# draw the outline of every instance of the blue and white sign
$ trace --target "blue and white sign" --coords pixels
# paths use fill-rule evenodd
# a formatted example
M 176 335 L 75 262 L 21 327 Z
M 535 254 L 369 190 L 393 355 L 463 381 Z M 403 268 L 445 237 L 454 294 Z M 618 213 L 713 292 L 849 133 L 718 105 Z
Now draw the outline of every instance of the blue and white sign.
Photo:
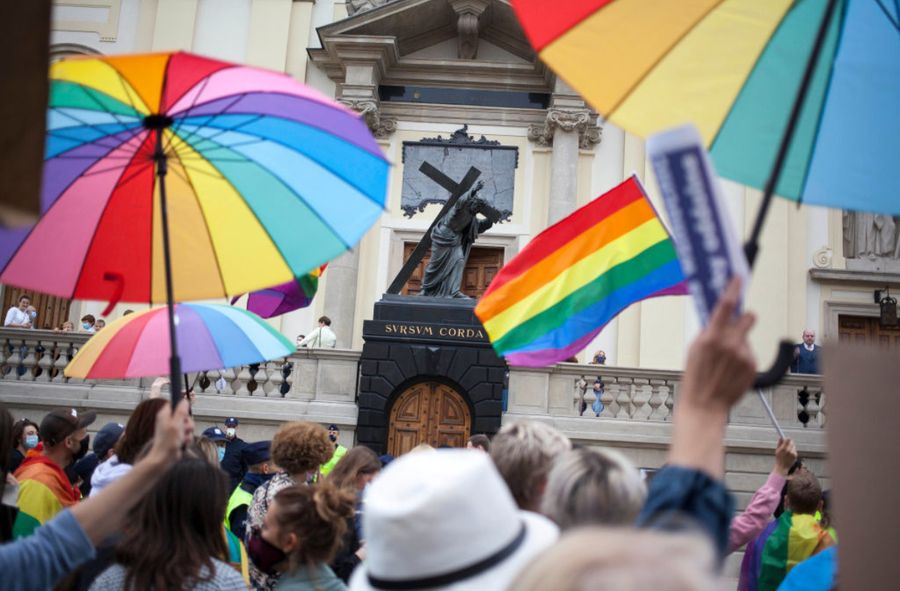
M 670 223 L 676 250 L 691 293 L 696 304 L 701 321 L 705 325 L 721 294 L 733 276 L 741 276 L 746 289 L 749 270 L 745 256 L 724 207 L 719 181 L 698 131 L 693 125 L 687 125 L 651 136 L 647 142 L 647 149 L 663 199 Z

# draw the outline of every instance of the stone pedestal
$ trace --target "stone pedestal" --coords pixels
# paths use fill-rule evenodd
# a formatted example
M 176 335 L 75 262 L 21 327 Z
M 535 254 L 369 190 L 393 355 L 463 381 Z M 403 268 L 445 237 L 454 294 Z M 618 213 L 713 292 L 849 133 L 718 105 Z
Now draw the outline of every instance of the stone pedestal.
M 473 312 L 475 301 L 387 294 L 375 304 L 373 320 L 363 322 L 364 345 L 360 363 L 359 407 L 357 441 L 383 454 L 387 445 L 391 407 L 396 398 L 406 389 L 420 382 L 436 381 L 452 386 L 465 400 L 471 414 L 471 432 L 493 434 L 500 426 L 502 407 L 502 394 L 506 381 L 507 364 L 493 350 L 483 328 Z

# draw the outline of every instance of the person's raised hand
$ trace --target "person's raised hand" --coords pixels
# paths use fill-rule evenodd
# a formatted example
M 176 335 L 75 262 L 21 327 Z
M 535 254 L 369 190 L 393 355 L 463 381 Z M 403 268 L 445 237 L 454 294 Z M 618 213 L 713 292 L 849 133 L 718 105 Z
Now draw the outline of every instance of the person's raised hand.
M 169 405 L 163 406 L 157 414 L 152 445 L 146 459 L 164 465 L 175 462 L 180 458 L 185 441 L 185 434 L 186 426 L 190 420 L 188 412 L 189 405 L 186 400 L 181 400 L 173 413 Z
M 779 438 L 775 451 L 775 466 L 774 471 L 779 474 L 786 477 L 790 469 L 794 464 L 798 457 L 797 449 L 793 440 L 789 438 Z
M 689 349 L 686 367 L 680 393 L 679 404 L 717 413 L 726 413 L 752 385 L 756 370 L 756 362 L 748 341 L 748 335 L 755 321 L 754 315 L 750 313 L 736 314 L 740 298 L 741 283 L 739 278 L 734 278 L 728 284 L 711 316 L 708 326 L 702 331 Z

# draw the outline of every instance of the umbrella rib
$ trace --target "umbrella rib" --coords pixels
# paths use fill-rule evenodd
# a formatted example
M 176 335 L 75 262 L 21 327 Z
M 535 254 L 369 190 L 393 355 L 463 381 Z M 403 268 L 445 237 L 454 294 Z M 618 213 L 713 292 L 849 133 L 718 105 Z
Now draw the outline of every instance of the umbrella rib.
M 199 199 L 197 190 L 190 179 L 185 178 L 193 193 L 196 204 L 201 213 L 206 229 L 206 234 L 211 248 L 214 254 L 214 258 L 218 275 L 219 275 L 222 293 L 227 295 L 227 289 L 219 258 L 219 254 L 212 238 L 212 234 L 206 212 Z M 175 151 L 175 155 L 178 160 L 180 165 L 184 168 L 184 163 L 182 162 L 179 154 Z M 222 177 L 227 183 L 228 181 Z
M 630 87 L 608 111 L 606 116 L 607 120 L 611 119 L 616 111 L 631 95 L 668 55 L 677 46 L 701 23 L 726 0 L 717 0 L 710 8 L 685 30 L 669 47 L 666 51 L 660 53 L 660 55 L 650 67 L 646 68 L 644 72 Z
M 385 210 L 385 205 L 379 202 L 354 183 L 339 175 L 335 170 L 301 151 L 280 141 L 244 131 L 238 133 L 242 133 L 254 137 L 260 138 L 262 142 L 268 142 L 286 148 L 308 160 L 320 168 L 326 171 L 337 179 L 345 183 L 350 186 L 381 209 Z M 223 149 L 230 149 L 230 145 L 222 144 L 218 142 L 214 142 Z M 377 159 L 374 155 L 364 150 L 360 150 L 360 152 Z M 209 139 L 194 132 L 191 134 L 205 140 Z M 247 159 L 247 163 L 254 161 Z M 386 163 L 383 159 L 379 161 Z M 199 150 L 195 150 L 200 154 Z
M 94 93 L 101 94 L 109 99 L 125 106 L 129 106 L 108 94 L 98 89 L 74 82 L 66 81 L 82 89 L 85 95 L 97 105 L 99 111 L 109 114 L 117 120 L 121 124 L 125 125 L 120 118 L 122 115 L 106 108 L 97 98 Z M 131 105 L 132 109 L 139 117 L 140 111 L 136 109 Z M 63 108 L 61 107 L 51 107 L 54 108 Z
M 62 106 L 49 109 L 61 116 L 66 117 L 79 123 L 83 126 L 89 127 L 95 130 L 103 136 L 113 135 L 127 131 L 133 128 L 135 124 L 133 121 L 131 125 L 126 125 L 112 113 L 108 111 L 105 111 L 116 119 L 116 123 L 121 127 L 120 131 L 107 133 L 100 130 L 98 124 L 93 124 L 70 113 L 62 112 Z M 48 130 L 48 134 L 58 134 L 65 130 L 71 129 L 71 127 L 65 127 Z M 68 109 L 73 107 L 64 107 Z
M 229 128 L 222 128 L 218 131 L 209 137 L 200 135 L 202 138 L 212 141 L 224 134 L 230 132 L 234 132 L 241 129 L 243 127 L 259 120 L 265 117 L 266 115 L 258 114 L 253 116 L 248 120 Z M 196 125 L 196 127 L 209 127 L 210 120 L 201 125 Z M 255 141 L 266 141 L 265 139 Z M 248 144 L 252 142 L 244 142 Z M 192 133 L 199 135 L 195 132 Z
M 334 228 L 331 224 L 327 222 L 317 210 L 307 203 L 307 200 L 295 190 L 278 175 L 254 161 L 248 159 L 245 161 L 249 164 L 256 166 L 276 179 L 286 188 L 302 203 L 306 206 L 309 211 L 313 213 L 315 217 L 319 219 L 322 224 L 344 245 L 346 250 L 349 250 L 353 247 L 347 243 Z M 224 179 L 234 186 L 224 173 L 223 175 Z M 344 180 L 333 172 L 329 170 L 337 179 Z M 359 192 L 370 200 L 374 201 L 361 191 Z M 345 182 L 352 187 L 356 188 L 355 186 L 346 181 Z M 239 194 L 241 193 L 235 187 L 235 191 Z M 227 146 L 222 146 L 223 149 L 227 149 Z M 379 203 L 378 206 L 384 208 Z M 218 172 L 222 175 L 221 171 Z M 193 145 L 191 145 L 191 146 L 193 150 Z M 235 152 L 236 154 L 240 153 Z M 262 225 L 261 220 L 260 223 Z
M 175 134 L 181 133 L 181 128 L 184 123 L 185 117 L 175 116 L 175 124 L 173 127 L 173 139 Z M 189 109 L 194 108 L 199 97 L 205 88 L 210 78 L 208 77 L 202 82 L 203 86 L 197 93 L 192 100 L 192 103 Z M 241 100 L 244 96 L 243 92 L 242 94 L 236 96 L 235 100 L 228 104 L 225 108 L 226 110 Z M 210 116 L 204 124 L 206 125 L 217 117 L 223 113 L 219 112 Z
M 247 160 L 247 163 L 257 166 L 262 170 L 269 174 L 281 184 L 301 202 L 320 222 L 344 247 L 346 252 L 353 247 L 347 244 L 337 231 L 313 208 L 306 203 L 305 199 L 301 196 L 280 177 L 267 169 L 252 161 Z M 285 254 L 278 243 L 269 236 L 271 242 L 282 258 L 288 268 L 294 273 Z M 234 190 L 237 195 L 243 195 L 234 185 L 228 177 L 211 162 L 212 166 Z M 256 212 L 246 199 L 244 199 L 248 209 L 257 221 L 260 226 L 268 231 Z M 184 140 L 189 144 L 188 140 Z
M 195 106 L 201 95 L 210 81 L 211 75 L 207 75 L 200 84 L 198 89 L 191 102 L 189 109 Z M 172 135 L 164 147 L 164 152 L 168 151 L 175 137 L 180 131 L 182 123 L 182 118 L 177 118 L 172 129 Z
M 83 159 L 88 158 L 99 159 L 98 157 L 92 156 L 76 156 L 66 155 L 70 152 L 83 147 L 96 144 L 97 141 L 108 139 L 106 138 L 99 138 L 94 142 L 83 143 L 68 149 L 50 158 L 46 158 L 45 162 L 58 158 L 65 159 Z M 126 139 L 115 146 L 109 146 L 105 144 L 99 144 L 103 148 L 108 148 L 110 152 L 128 144 L 141 134 L 143 129 L 137 128 L 133 130 L 128 130 L 134 132 Z M 118 159 L 118 156 L 111 157 L 108 152 L 101 158 L 106 159 Z M 126 156 L 126 158 L 131 158 L 130 154 Z
M 876 3 L 881 9 L 887 19 L 894 27 L 900 33 L 900 21 L 896 20 L 900 17 L 900 1 L 894 0 L 895 8 L 898 13 L 897 17 L 891 14 L 887 7 L 884 5 L 882 0 L 875 0 Z

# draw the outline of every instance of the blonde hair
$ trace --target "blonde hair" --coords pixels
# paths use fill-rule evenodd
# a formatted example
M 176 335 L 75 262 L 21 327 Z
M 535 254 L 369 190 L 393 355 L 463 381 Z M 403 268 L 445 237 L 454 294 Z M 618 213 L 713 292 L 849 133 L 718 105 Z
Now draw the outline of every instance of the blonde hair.
M 537 511 L 541 503 L 541 491 L 554 461 L 558 456 L 571 448 L 571 441 L 557 430 L 543 423 L 530 421 L 522 421 L 512 423 L 502 428 L 492 440 L 490 455 L 518 505 L 522 509 Z
M 637 470 L 623 455 L 611 449 L 589 448 L 580 448 L 565 452 L 556 461 L 549 474 L 541 506 L 541 512 L 554 521 L 564 530 L 579 525 L 627 525 L 633 523 L 646 499 L 646 487 Z
M 543 552 L 526 568 L 508 588 L 518 591 L 542 591 L 550 588 L 556 591 L 587 591 L 595 589 L 614 591 L 643 591 L 650 588 L 656 591 L 711 591 L 716 588 L 714 553 L 709 540 L 697 534 L 675 534 L 629 528 L 612 528 L 591 527 L 571 530 L 565 533 L 556 544 Z

